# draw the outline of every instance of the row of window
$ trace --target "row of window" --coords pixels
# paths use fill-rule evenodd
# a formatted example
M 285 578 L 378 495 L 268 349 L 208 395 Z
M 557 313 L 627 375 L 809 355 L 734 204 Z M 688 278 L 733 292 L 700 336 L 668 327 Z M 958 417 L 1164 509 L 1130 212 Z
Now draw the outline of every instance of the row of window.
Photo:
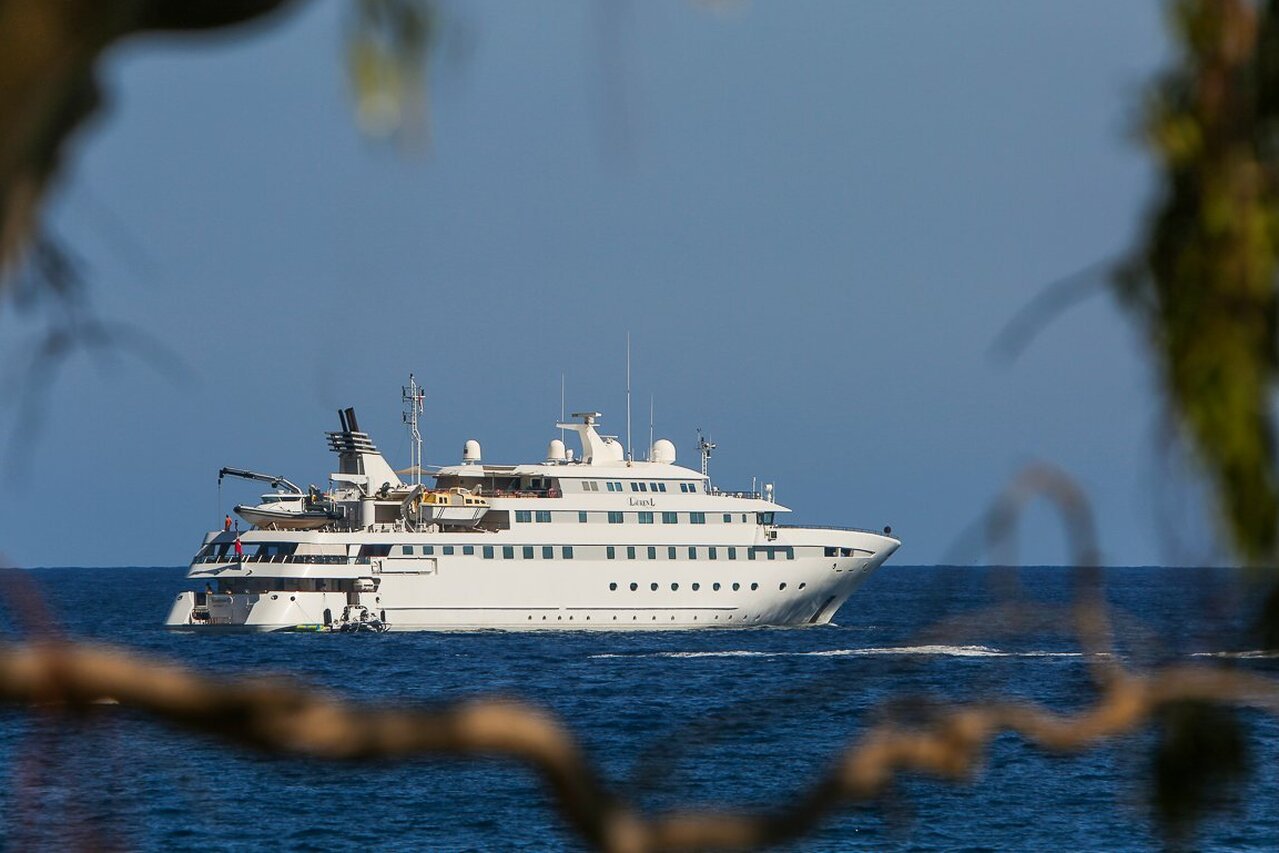
M 720 559 L 721 551 L 727 560 L 739 560 L 739 550 L 745 551 L 747 560 L 763 559 L 770 560 L 782 559 L 794 560 L 794 550 L 792 546 L 717 546 L 686 546 L 687 559 L 695 560 L 704 557 L 710 560 Z M 486 559 L 494 559 L 499 547 L 502 559 L 515 559 L 517 547 L 522 559 L 555 559 L 556 546 L 509 545 L 501 546 L 483 545 L 481 549 L 481 556 Z M 682 549 L 676 546 L 609 546 L 605 548 L 606 559 L 617 559 L 620 552 L 627 559 L 638 559 L 642 553 L 650 560 L 656 560 L 664 552 L 665 559 L 672 560 L 678 559 Z M 436 545 L 402 545 L 399 549 L 404 556 L 434 556 Z M 559 546 L 561 559 L 573 559 L 573 546 Z M 392 546 L 363 546 L 376 549 L 380 552 L 369 556 L 388 556 Z M 444 556 L 454 555 L 457 545 L 439 545 Z M 475 555 L 476 545 L 462 545 L 462 555 Z
M 698 591 L 702 588 L 700 582 L 692 582 L 691 587 L 692 591 Z M 677 591 L 681 588 L 678 582 L 673 582 L 669 585 L 671 591 Z M 740 591 L 742 585 L 738 582 L 733 582 L 731 586 L 732 591 Z M 631 582 L 628 587 L 633 592 L 639 590 L 639 583 Z M 720 591 L 722 587 L 720 582 L 713 582 L 712 591 Z M 610 582 L 609 587 L 610 591 L 618 591 L 618 583 Z M 654 582 L 649 585 L 650 591 L 657 591 L 660 585 Z M 758 582 L 751 582 L 750 591 L 756 591 L 759 587 Z M 781 582 L 778 587 L 779 591 L 785 591 L 787 587 L 787 582 Z M 798 586 L 799 591 L 806 588 L 806 582 L 801 582 Z
M 644 511 L 630 513 L 619 511 L 607 511 L 606 516 L 608 523 L 621 524 L 627 521 L 628 516 L 634 518 L 635 522 L 642 524 L 654 524 L 656 512 Z M 550 510 L 515 510 L 515 523 L 549 523 L 554 519 Z M 707 524 L 707 513 L 703 512 L 680 513 L 676 512 L 661 512 L 660 516 L 663 524 L 679 524 L 681 515 L 687 515 L 689 524 Z M 751 513 L 721 513 L 722 523 L 749 523 Z M 602 513 L 583 511 L 577 511 L 578 523 L 588 523 L 592 516 L 599 517 Z M 773 513 L 756 513 L 758 523 L 772 524 Z
M 630 490 L 634 492 L 644 492 L 667 493 L 667 482 L 655 482 L 629 481 Z M 605 481 L 606 490 L 610 492 L 625 492 L 625 483 L 621 481 Z M 694 482 L 679 482 L 681 493 L 699 493 L 698 484 Z M 600 491 L 598 481 L 581 481 L 583 491 L 594 492 Z

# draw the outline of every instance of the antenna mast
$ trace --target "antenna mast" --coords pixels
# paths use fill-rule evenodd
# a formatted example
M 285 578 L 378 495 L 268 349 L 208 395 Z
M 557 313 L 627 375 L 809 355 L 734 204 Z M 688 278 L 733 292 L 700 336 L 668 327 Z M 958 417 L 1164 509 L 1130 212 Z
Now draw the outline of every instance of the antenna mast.
M 631 359 L 630 334 L 628 331 L 626 341 L 626 387 L 627 409 L 627 460 L 628 464 L 633 461 L 631 429 Z
M 423 411 L 424 392 L 420 385 L 416 382 L 414 374 L 410 373 L 408 386 L 402 386 L 402 399 L 405 404 L 405 410 L 402 416 L 403 422 L 408 425 L 411 439 L 410 451 L 414 485 L 421 485 L 422 463 L 422 439 L 419 427 L 419 417 Z
M 651 393 L 650 398 L 650 414 L 649 425 L 650 429 L 649 442 L 648 461 L 653 462 L 654 430 L 654 397 Z
M 708 466 L 708 462 L 713 452 L 717 445 L 706 438 L 703 433 L 700 427 L 697 431 L 698 437 L 698 447 L 701 457 L 701 473 L 703 478 L 709 485 Z

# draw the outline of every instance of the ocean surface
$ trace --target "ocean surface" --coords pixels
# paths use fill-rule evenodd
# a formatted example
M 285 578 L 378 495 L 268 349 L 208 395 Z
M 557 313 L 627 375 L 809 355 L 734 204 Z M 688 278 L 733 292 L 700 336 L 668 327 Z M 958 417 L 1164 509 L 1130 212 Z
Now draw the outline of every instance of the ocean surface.
M 1072 570 L 1041 566 L 1018 571 L 889 565 L 872 577 L 827 627 L 655 633 L 471 633 L 206 635 L 170 634 L 159 627 L 174 594 L 187 586 L 178 568 L 45 569 L 28 572 L 56 624 L 72 636 L 115 643 L 215 674 L 284 673 L 354 699 L 434 704 L 479 695 L 513 695 L 544 705 L 571 726 L 613 790 L 650 810 L 693 804 L 740 809 L 779 809 L 827 768 L 838 749 L 877 721 L 917 712 L 925 705 L 1010 696 L 1065 712 L 1087 706 L 1096 696 L 1076 641 L 1059 631 L 1016 629 L 984 609 L 1001 602 L 1065 607 L 1072 598 Z M 247 850 L 259 849 L 502 850 L 582 849 L 581 843 L 562 823 L 536 778 L 518 766 L 494 761 L 424 760 L 357 766 L 264 758 L 212 740 L 179 733 L 117 707 L 105 707 L 84 719 L 0 710 L 0 836 L 5 849 L 68 848 Z M 1149 730 L 1082 754 L 1049 755 L 1008 734 L 996 739 L 978 776 L 960 783 L 907 776 L 876 802 L 847 807 L 788 850 L 1150 850 L 1171 846 L 1208 850 L 1276 849 L 1279 839 L 1279 725 L 1261 713 L 1241 712 L 1249 765 L 1237 787 L 1221 787 L 1215 808 L 1183 835 L 1169 840 L 1154 817 L 1149 784 L 1157 737 Z M 1260 594 L 1231 569 L 1115 568 L 1102 573 L 1122 660 L 1136 669 L 1189 660 L 1279 675 L 1279 660 L 1255 654 L 1248 632 Z M 11 638 L 39 619 L 40 604 L 10 584 L 3 590 L 3 626 Z

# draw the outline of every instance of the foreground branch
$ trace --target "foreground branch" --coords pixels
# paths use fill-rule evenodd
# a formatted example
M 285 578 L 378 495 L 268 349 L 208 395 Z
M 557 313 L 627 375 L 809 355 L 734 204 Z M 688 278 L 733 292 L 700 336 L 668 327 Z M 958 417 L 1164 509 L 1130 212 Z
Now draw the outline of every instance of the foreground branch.
M 843 804 L 879 796 L 898 773 L 911 771 L 960 780 L 977 770 L 986 745 L 1002 731 L 1015 732 L 1034 745 L 1053 751 L 1079 750 L 1138 729 L 1163 705 L 1190 700 L 1254 707 L 1279 716 L 1279 684 L 1259 676 L 1196 665 L 1171 666 L 1143 676 L 1123 673 L 1109 680 L 1098 702 L 1074 715 L 1061 715 L 1031 705 L 1002 703 L 962 706 L 940 713 L 930 725 L 910 729 L 883 723 L 844 749 L 823 778 L 777 812 L 756 815 L 689 810 L 645 818 L 608 791 L 569 731 L 553 717 L 524 703 L 504 700 L 476 700 L 437 709 L 384 707 L 342 700 L 314 689 L 265 678 L 217 679 L 117 649 L 74 643 L 0 644 L 0 700 L 13 704 L 81 708 L 112 701 L 189 729 L 278 756 L 348 761 L 450 756 L 505 758 L 525 764 L 543 777 L 568 823 L 593 846 L 610 851 L 755 848 L 795 839 Z

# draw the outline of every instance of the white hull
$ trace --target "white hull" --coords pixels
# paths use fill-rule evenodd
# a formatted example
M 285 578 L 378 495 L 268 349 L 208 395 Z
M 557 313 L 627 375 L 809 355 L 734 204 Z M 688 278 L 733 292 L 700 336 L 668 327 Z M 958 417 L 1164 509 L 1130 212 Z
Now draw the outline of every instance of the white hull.
M 361 576 L 377 583 L 376 591 L 265 590 L 212 596 L 212 620 L 192 621 L 198 594 L 186 591 L 177 597 L 165 625 L 178 629 L 279 631 L 334 622 L 348 604 L 363 606 L 383 618 L 391 630 L 652 630 L 823 625 L 898 545 L 896 540 L 873 533 L 796 530 L 792 534 L 821 534 L 823 542 L 837 541 L 860 555 L 834 558 L 819 556 L 784 559 L 691 560 L 483 559 L 479 556 L 420 559 L 370 559 Z M 249 562 L 192 569 L 192 578 L 258 577 L 269 571 L 278 586 L 314 585 L 322 579 L 327 587 L 353 575 L 352 565 L 272 564 L 268 567 Z

